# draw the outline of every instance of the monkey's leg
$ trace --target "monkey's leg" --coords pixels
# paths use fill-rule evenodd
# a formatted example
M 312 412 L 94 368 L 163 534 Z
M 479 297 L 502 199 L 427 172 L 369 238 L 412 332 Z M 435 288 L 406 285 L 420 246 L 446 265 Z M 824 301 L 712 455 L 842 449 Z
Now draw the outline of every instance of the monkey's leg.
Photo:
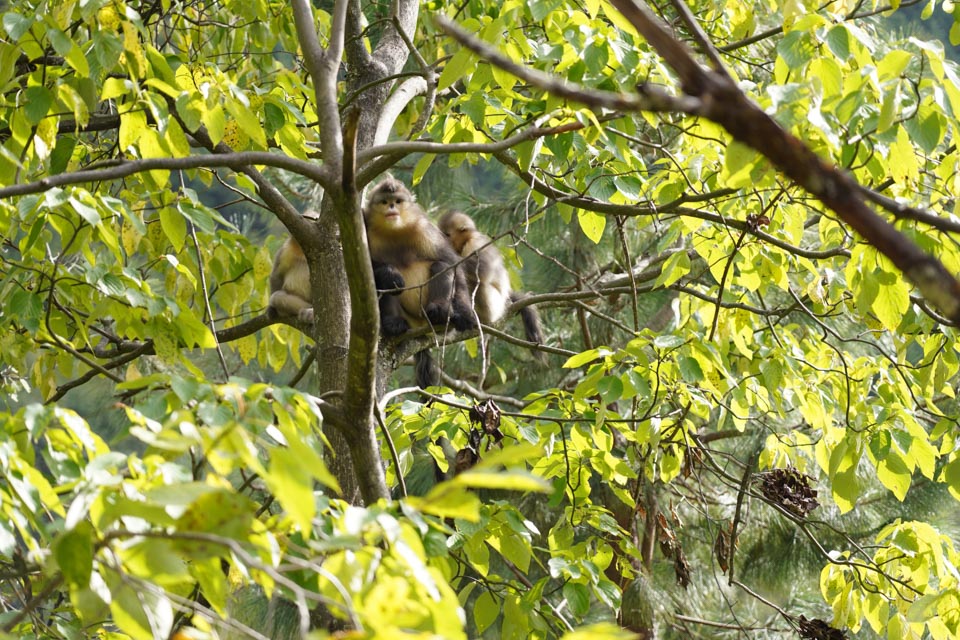
M 302 321 L 307 322 L 313 322 L 313 311 L 311 303 L 296 295 L 287 292 L 281 289 L 272 293 L 269 301 L 268 314 L 272 317 L 296 317 Z
M 431 324 L 438 325 L 452 324 L 458 331 L 476 329 L 478 325 L 473 310 L 466 297 L 467 286 L 464 277 L 458 270 L 450 268 L 452 264 L 442 260 L 436 260 L 430 267 L 430 279 L 427 292 L 428 298 L 425 308 L 425 313 Z
M 379 300 L 379 306 L 381 331 L 385 336 L 392 337 L 398 336 L 408 331 L 410 328 L 408 321 L 403 317 L 400 296 L 391 294 L 381 294 Z

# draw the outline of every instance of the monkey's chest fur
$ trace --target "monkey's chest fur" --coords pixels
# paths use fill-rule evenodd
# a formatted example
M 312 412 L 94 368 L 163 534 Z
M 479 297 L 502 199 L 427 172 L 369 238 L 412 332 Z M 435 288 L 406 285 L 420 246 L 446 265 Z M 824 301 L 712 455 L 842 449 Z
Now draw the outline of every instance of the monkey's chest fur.
M 423 324 L 426 320 L 424 312 L 429 299 L 427 283 L 431 280 L 431 267 L 440 257 L 440 249 L 446 241 L 444 236 L 436 229 L 426 225 L 413 225 L 396 229 L 377 229 L 375 233 L 369 234 L 370 252 L 373 260 L 389 264 L 396 268 L 403 276 L 405 287 L 400 296 L 401 306 L 411 324 Z

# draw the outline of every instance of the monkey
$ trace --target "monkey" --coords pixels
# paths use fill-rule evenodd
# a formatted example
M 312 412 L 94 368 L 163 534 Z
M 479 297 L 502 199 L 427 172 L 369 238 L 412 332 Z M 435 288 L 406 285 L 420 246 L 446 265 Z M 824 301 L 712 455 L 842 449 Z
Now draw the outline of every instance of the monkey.
M 475 310 L 481 322 L 488 324 L 498 322 L 505 314 L 509 305 L 522 297 L 518 293 L 512 291 L 508 274 L 501 253 L 491 242 L 490 238 L 478 230 L 472 218 L 466 214 L 458 211 L 451 211 L 441 217 L 438 223 L 440 229 L 449 239 L 452 246 L 464 260 L 464 269 L 468 287 L 474 298 Z M 528 342 L 543 344 L 544 339 L 539 316 L 534 307 L 528 306 L 519 310 Z M 537 352 L 538 359 L 543 359 L 542 353 Z
M 428 217 L 402 182 L 389 177 L 376 185 L 370 193 L 363 211 L 376 284 L 380 294 L 381 331 L 387 336 L 398 336 L 415 326 L 431 325 L 442 326 L 449 324 L 459 331 L 477 329 L 477 321 L 467 297 L 467 284 L 463 273 L 457 266 L 459 258 L 444 235 Z M 440 376 L 428 352 L 424 350 L 417 354 L 417 380 L 421 387 L 436 385 Z
M 290 236 L 283 244 L 276 255 L 269 281 L 271 294 L 269 300 L 268 313 L 269 317 L 294 317 L 301 322 L 310 324 L 314 322 L 314 311 L 312 305 L 309 267 L 300 244 Z
M 459 259 L 444 235 L 429 219 L 415 200 L 413 194 L 398 180 L 387 178 L 373 188 L 364 211 L 368 241 L 376 279 L 380 282 L 404 287 L 399 294 L 380 298 L 386 301 L 386 317 L 380 320 L 387 335 L 398 335 L 411 326 L 421 326 L 426 323 L 442 326 L 448 323 L 460 331 L 475 329 L 477 325 L 466 295 L 467 287 L 462 271 L 456 268 Z M 401 315 L 407 326 L 397 320 L 396 315 Z

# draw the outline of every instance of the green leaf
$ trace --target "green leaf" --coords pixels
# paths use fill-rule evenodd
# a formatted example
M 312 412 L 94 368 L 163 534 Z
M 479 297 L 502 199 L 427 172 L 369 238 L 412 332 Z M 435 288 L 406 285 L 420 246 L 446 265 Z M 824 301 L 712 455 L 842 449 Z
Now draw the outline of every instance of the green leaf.
M 518 491 L 529 491 L 550 492 L 550 485 L 542 479 L 526 471 L 515 470 L 483 472 L 473 469 L 461 474 L 450 481 L 460 486 L 481 489 L 498 489 Z
M 604 347 L 588 350 L 571 357 L 563 364 L 563 368 L 577 368 L 592 362 L 597 359 L 606 357 L 613 355 L 613 351 Z
M 886 487 L 902 502 L 905 498 L 911 483 L 911 472 L 904 460 L 901 451 L 896 447 L 891 447 L 885 456 L 877 464 L 878 479 Z
M 884 91 L 877 127 L 878 134 L 889 129 L 892 125 L 896 116 L 900 100 L 899 91 L 899 84 L 894 86 L 892 90 Z
M 65 532 L 53 541 L 53 553 L 62 574 L 69 585 L 73 587 L 85 587 L 89 585 L 92 571 L 93 557 L 93 536 L 92 527 L 88 521 L 80 522 L 74 529 Z
M 40 86 L 33 86 L 27 88 L 24 93 L 24 98 L 25 102 L 23 110 L 28 122 L 32 125 L 36 125 L 46 117 L 54 100 L 54 96 L 46 87 Z
M 817 52 L 813 42 L 806 31 L 796 30 L 786 34 L 776 47 L 777 52 L 789 68 L 801 69 L 808 62 L 816 56 Z
M 562 592 L 564 597 L 573 614 L 581 618 L 589 612 L 590 606 L 590 592 L 586 585 L 572 582 L 568 582 L 563 585 Z
M 889 274 L 893 277 L 887 279 L 879 285 L 876 296 L 871 304 L 871 308 L 886 329 L 895 331 L 910 306 L 909 288 L 906 282 L 893 274 Z
M 222 616 L 226 615 L 227 600 L 230 594 L 230 589 L 219 558 L 213 557 L 206 559 L 200 559 L 192 561 L 189 566 L 190 574 L 198 581 L 201 591 L 214 610 Z
M 468 80 L 476 68 L 478 60 L 476 56 L 468 49 L 464 47 L 459 49 L 446 64 L 437 82 L 437 90 L 442 91 L 457 82 Z
M 704 374 L 700 364 L 696 358 L 686 355 L 682 355 L 677 358 L 677 363 L 679 367 L 681 375 L 685 382 L 692 384 L 702 381 L 704 378 Z
M 563 635 L 561 640 L 635 640 L 636 634 L 611 623 L 598 623 L 580 627 L 574 631 L 569 632 Z
M 500 613 L 500 608 L 490 591 L 484 590 L 478 596 L 474 604 L 474 622 L 476 626 L 478 634 L 481 634 L 495 622 Z
M 499 551 L 504 557 L 515 565 L 524 573 L 528 572 L 532 555 L 532 551 L 529 541 L 513 532 L 505 532 L 501 537 L 493 536 L 488 539 L 488 543 Z
M 408 497 L 407 502 L 415 508 L 423 512 L 446 518 L 455 518 L 473 522 L 479 521 L 480 500 L 477 496 L 462 487 L 454 485 L 449 482 L 445 482 L 435 486 L 424 498 Z
M 278 447 L 271 452 L 269 473 L 264 479 L 273 494 L 297 524 L 305 537 L 309 536 L 313 528 L 312 521 L 316 513 L 316 506 L 313 490 L 313 476 L 301 462 L 298 456 L 288 448 Z
M 860 487 L 856 474 L 856 470 L 861 454 L 859 449 L 847 440 L 842 440 L 834 449 L 830 457 L 828 474 L 832 482 L 832 492 L 835 501 L 842 514 L 851 511 L 860 495 Z
M 168 599 L 151 590 L 137 589 L 130 583 L 124 582 L 112 589 L 113 597 L 110 603 L 110 609 L 117 626 L 135 640 L 150 640 L 168 637 L 172 628 L 174 620 L 173 609 Z
M 3 15 L 2 22 L 4 28 L 12 40 L 16 42 L 30 29 L 34 21 L 26 17 L 13 12 L 8 12 Z
M 496 469 L 502 466 L 508 467 L 525 464 L 539 459 L 543 454 L 542 446 L 526 443 L 519 443 L 514 445 L 486 453 L 479 464 L 474 467 L 473 471 L 480 471 Z
M 418 184 L 426 173 L 436 157 L 436 155 L 428 153 L 429 154 L 424 154 L 416 164 L 414 168 L 412 179 L 413 184 Z
M 70 205 L 76 213 L 82 217 L 86 222 L 92 226 L 98 226 L 101 221 L 101 217 L 98 211 L 93 207 L 80 200 L 78 197 L 71 195 L 68 201 Z
M 58 29 L 50 28 L 47 32 L 47 36 L 55 50 L 66 59 L 67 63 L 82 77 L 89 77 L 89 66 L 83 52 L 71 38 L 64 32 Z
M 94 46 L 93 50 L 96 60 L 102 69 L 111 70 L 119 63 L 123 50 L 123 43 L 120 37 L 113 33 L 103 31 L 99 31 L 93 34 L 93 40 Z
M 610 404 L 618 401 L 622 399 L 624 394 L 624 387 L 623 383 L 619 377 L 605 376 L 598 381 L 597 386 L 597 390 L 605 404 Z
M 956 457 L 944 467 L 941 476 L 941 481 L 946 483 L 949 491 L 955 499 L 960 500 L 960 457 Z
M 50 156 L 50 175 L 56 175 L 62 173 L 67 170 L 75 148 L 77 144 L 77 138 L 71 135 L 62 135 L 57 138 L 56 144 Z
M 187 226 L 185 218 L 178 210 L 171 207 L 163 207 L 159 213 L 160 222 L 164 233 L 177 252 L 182 250 L 186 242 L 187 230 Z
M 214 533 L 219 536 L 245 541 L 251 533 L 251 524 L 257 505 L 248 498 L 225 489 L 215 489 L 199 496 L 177 520 L 177 529 L 183 531 Z M 225 551 L 202 543 L 196 546 L 186 545 L 192 550 L 199 552 L 200 557 L 209 557 L 210 554 L 217 555 Z
M 606 219 L 604 215 L 581 209 L 577 209 L 577 219 L 580 228 L 587 237 L 597 245 L 601 241 L 606 224 Z
M 686 251 L 682 250 L 673 253 L 664 263 L 660 273 L 655 283 L 655 287 L 668 287 L 690 272 L 691 266 L 691 261 Z

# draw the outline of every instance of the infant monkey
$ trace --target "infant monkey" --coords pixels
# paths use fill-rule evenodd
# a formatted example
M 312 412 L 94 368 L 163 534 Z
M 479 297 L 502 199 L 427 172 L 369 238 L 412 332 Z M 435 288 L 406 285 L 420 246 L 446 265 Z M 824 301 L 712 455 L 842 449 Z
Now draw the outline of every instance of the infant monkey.
M 456 251 L 465 259 L 463 265 L 469 291 L 474 295 L 474 305 L 478 318 L 485 324 L 495 323 L 502 319 L 511 303 L 521 299 L 519 295 L 511 290 L 509 278 L 501 253 L 491 242 L 489 237 L 478 231 L 472 218 L 465 213 L 454 211 L 441 216 L 438 224 Z M 534 307 L 526 306 L 519 310 L 528 341 L 542 345 L 544 340 L 539 317 Z M 537 351 L 537 357 L 542 359 L 542 354 Z

